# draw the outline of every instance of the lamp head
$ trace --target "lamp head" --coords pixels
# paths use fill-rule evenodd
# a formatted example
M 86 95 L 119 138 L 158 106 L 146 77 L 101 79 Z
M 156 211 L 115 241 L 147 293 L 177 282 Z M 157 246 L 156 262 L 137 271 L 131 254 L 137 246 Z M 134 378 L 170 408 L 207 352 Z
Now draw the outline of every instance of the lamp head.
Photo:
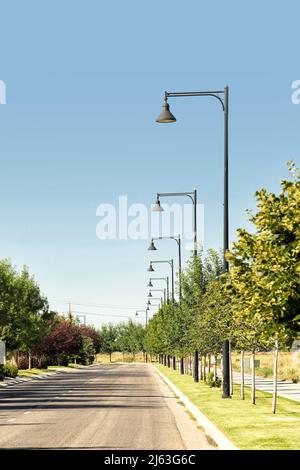
M 155 251 L 157 250 L 154 244 L 154 243 L 153 239 L 152 239 L 150 244 L 148 248 L 149 251 Z
M 150 272 L 154 272 L 154 270 L 151 261 L 149 267 L 147 271 Z
M 155 212 L 161 212 L 165 210 L 161 207 L 159 198 L 158 197 L 155 203 L 152 208 L 152 211 Z
M 150 278 L 148 285 L 146 286 L 151 287 L 153 287 L 153 285 L 151 281 L 151 280 Z
M 170 108 L 168 103 L 166 99 L 165 99 L 164 103 L 162 106 L 162 110 L 158 117 L 157 116 L 156 122 L 161 123 L 169 123 L 176 122 L 176 119 L 174 115 L 170 112 Z

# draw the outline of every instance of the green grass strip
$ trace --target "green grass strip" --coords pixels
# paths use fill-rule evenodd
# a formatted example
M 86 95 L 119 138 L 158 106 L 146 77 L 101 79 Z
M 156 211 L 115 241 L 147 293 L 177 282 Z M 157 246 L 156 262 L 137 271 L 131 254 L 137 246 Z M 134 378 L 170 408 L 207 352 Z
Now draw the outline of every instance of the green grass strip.
M 202 382 L 196 383 L 190 375 L 180 375 L 178 372 L 158 364 L 155 366 L 172 381 L 174 385 L 216 425 L 239 449 L 258 450 L 300 450 L 300 403 L 280 397 L 278 397 L 277 412 L 274 416 L 271 411 L 272 401 L 272 394 L 256 390 L 256 405 L 252 405 L 250 399 L 250 389 L 245 386 L 245 401 L 239 398 L 240 387 L 235 384 L 232 399 L 222 399 L 222 389 L 211 388 Z

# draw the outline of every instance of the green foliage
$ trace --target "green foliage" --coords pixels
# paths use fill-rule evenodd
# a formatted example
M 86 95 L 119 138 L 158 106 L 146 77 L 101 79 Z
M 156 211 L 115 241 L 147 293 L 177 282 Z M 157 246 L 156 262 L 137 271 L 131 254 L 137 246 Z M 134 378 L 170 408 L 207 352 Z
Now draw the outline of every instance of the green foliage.
M 206 375 L 206 384 L 211 387 L 213 387 L 214 383 L 214 373 L 212 372 L 208 372 Z
M 18 367 L 13 364 L 9 363 L 6 363 L 3 369 L 5 377 L 9 377 L 13 378 L 17 377 L 18 373 Z
M 239 342 L 249 348 L 266 347 L 276 340 L 283 346 L 290 345 L 300 332 L 300 316 L 299 312 L 300 294 L 300 173 L 291 165 L 291 181 L 282 181 L 279 196 L 264 189 L 256 192 L 257 206 L 257 213 L 250 218 L 256 229 L 255 233 L 250 233 L 243 229 L 238 230 L 238 238 L 227 255 L 230 266 L 230 278 L 228 284 L 228 288 L 232 301 L 232 307 L 235 330 L 239 337 Z
M 0 339 L 4 340 L 9 350 L 19 349 L 23 351 L 28 351 L 35 347 L 42 339 L 47 329 L 47 323 L 53 314 L 49 310 L 47 299 L 41 293 L 39 287 L 32 276 L 30 276 L 28 271 L 25 267 L 19 274 L 7 259 L 0 262 Z
M 117 351 L 117 349 L 118 327 L 113 325 L 114 324 L 110 324 L 106 325 L 103 325 L 100 331 L 100 343 L 101 341 L 100 351 L 103 353 L 111 355 L 114 351 Z
M 145 331 L 144 327 L 140 324 L 136 324 L 131 321 L 127 323 L 121 323 L 118 329 L 117 346 L 117 350 L 133 354 L 134 357 L 136 353 L 141 351 L 145 351 Z
M 206 376 L 206 384 L 210 387 L 214 387 L 219 388 L 221 385 L 221 378 L 220 380 L 217 376 L 215 379 L 213 372 L 208 372 Z
M 95 349 L 93 341 L 90 337 L 86 336 L 82 336 L 82 347 L 80 353 L 80 362 L 81 364 L 85 364 L 87 365 L 92 363 L 94 359 L 95 353 Z

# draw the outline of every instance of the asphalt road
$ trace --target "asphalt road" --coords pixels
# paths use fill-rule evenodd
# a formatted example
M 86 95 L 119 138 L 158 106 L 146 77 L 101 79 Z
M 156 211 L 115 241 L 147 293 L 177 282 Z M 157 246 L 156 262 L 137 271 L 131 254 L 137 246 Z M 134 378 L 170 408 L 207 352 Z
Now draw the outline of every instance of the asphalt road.
M 48 378 L 21 383 L 0 390 L 0 448 L 71 449 L 149 449 L 212 449 L 202 431 L 198 429 L 195 423 L 187 414 L 178 400 L 150 365 L 146 364 L 105 364 L 87 368 L 61 373 Z

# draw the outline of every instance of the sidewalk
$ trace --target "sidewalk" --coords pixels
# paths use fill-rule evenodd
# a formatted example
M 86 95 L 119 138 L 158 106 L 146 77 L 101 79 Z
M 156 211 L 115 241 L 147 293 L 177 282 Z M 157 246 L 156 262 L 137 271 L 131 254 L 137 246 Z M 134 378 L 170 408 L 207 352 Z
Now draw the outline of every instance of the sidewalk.
M 283 381 L 281 380 L 277 382 L 277 386 L 278 396 L 290 399 L 295 401 L 300 402 L 300 383 L 293 383 L 290 381 Z M 257 375 L 255 379 L 256 383 L 255 388 L 262 391 L 272 393 L 273 391 L 273 380 L 265 378 Z M 239 372 L 233 372 L 233 382 L 240 384 L 241 382 L 241 376 Z M 251 375 L 245 373 L 244 380 L 246 386 L 251 386 Z

